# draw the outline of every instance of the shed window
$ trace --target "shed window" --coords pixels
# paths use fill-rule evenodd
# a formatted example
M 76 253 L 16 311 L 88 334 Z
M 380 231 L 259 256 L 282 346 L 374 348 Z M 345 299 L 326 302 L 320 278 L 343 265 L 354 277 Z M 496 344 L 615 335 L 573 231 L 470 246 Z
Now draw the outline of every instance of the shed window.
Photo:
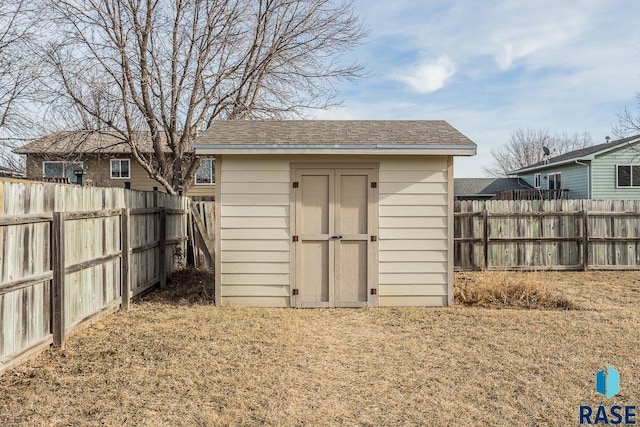
M 68 182 L 76 184 L 82 184 L 82 177 L 84 173 L 84 168 L 81 162 L 46 161 L 43 161 L 43 178 L 68 178 Z
M 215 164 L 213 159 L 201 159 L 199 166 L 195 173 L 195 185 L 210 185 L 215 183 Z
M 540 188 L 541 184 L 541 175 L 540 173 L 536 173 L 534 176 L 534 187 L 536 188 Z
M 130 178 L 130 159 L 111 159 L 111 179 L 126 179 Z
M 617 187 L 640 187 L 640 165 L 617 165 Z

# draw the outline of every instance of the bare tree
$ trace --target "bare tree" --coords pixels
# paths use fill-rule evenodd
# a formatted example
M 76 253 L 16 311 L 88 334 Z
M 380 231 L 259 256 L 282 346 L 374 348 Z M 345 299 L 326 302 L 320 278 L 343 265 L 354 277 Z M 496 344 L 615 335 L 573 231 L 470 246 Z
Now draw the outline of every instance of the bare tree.
M 552 156 L 558 155 L 592 145 L 592 138 L 588 132 L 569 134 L 560 134 L 550 135 L 547 130 L 534 130 L 528 129 L 519 129 L 513 132 L 509 141 L 501 147 L 492 149 L 491 154 L 493 161 L 491 165 L 482 169 L 486 174 L 496 177 L 505 177 L 514 171 L 542 161 L 544 157 L 543 147 L 548 148 Z
M 617 137 L 622 138 L 640 134 L 640 93 L 636 93 L 636 98 L 639 107 L 635 111 L 625 107 L 624 111 L 618 114 L 618 123 L 613 127 L 612 131 Z
M 199 160 L 190 154 L 194 137 L 217 120 L 301 116 L 309 108 L 326 108 L 336 103 L 335 80 L 360 78 L 364 69 L 361 64 L 344 62 L 341 56 L 363 40 L 366 32 L 353 12 L 351 0 L 179 0 L 172 2 L 155 0 L 55 0 L 49 5 L 53 18 L 52 25 L 59 29 L 56 39 L 48 45 L 47 56 L 57 76 L 59 85 L 50 87 L 57 105 L 66 108 L 71 104 L 81 111 L 79 125 L 114 132 L 131 147 L 133 156 L 142 167 L 171 193 L 189 186 Z M 146 154 L 140 131 L 150 136 L 154 154 Z
M 12 154 L 11 150 L 16 146 L 22 144 L 30 137 L 35 126 L 29 115 L 29 109 L 35 97 L 35 88 L 33 84 L 38 76 L 39 67 L 32 48 L 33 35 L 32 30 L 32 22 L 35 10 L 32 2 L 24 0 L 0 0 L 0 164 L 16 170 L 21 169 L 23 165 L 20 158 Z

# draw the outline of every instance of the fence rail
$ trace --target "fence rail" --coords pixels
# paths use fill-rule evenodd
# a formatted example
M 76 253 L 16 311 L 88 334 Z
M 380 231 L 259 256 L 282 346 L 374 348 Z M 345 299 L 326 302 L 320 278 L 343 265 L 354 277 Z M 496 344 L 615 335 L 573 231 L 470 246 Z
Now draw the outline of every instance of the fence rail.
M 131 298 L 157 284 L 164 285 L 167 274 L 176 270 L 183 261 L 187 237 L 188 199 L 155 192 L 144 192 L 121 189 L 58 185 L 50 183 L 20 183 L 0 181 L 0 371 L 53 344 L 63 347 L 66 336 L 81 326 L 120 307 L 127 308 Z
M 517 190 L 507 190 L 500 192 L 493 197 L 493 200 L 549 200 L 570 199 L 570 191 L 567 189 L 519 189 Z
M 515 201 L 456 201 L 454 208 L 454 257 L 456 270 L 498 269 L 523 270 L 633 270 L 640 269 L 640 201 L 548 200 L 519 200 Z

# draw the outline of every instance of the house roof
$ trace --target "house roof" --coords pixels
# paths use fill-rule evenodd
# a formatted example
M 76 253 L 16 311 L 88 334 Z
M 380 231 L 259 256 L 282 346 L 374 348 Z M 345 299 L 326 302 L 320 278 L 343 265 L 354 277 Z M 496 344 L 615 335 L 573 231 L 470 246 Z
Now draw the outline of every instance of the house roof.
M 18 172 L 13 169 L 5 167 L 0 165 L 0 172 L 13 173 Z
M 10 168 L 2 166 L 0 166 L 0 176 L 12 176 L 10 177 L 16 176 L 20 176 L 24 174 L 20 171 Z
M 251 121 L 218 121 L 196 140 L 196 153 L 201 154 L 217 154 L 244 153 L 248 154 L 309 153 L 356 153 L 369 152 L 373 154 L 449 154 L 474 155 L 477 147 L 471 140 L 444 121 L 327 121 L 303 120 L 281 121 L 277 120 Z
M 105 153 L 131 153 L 131 149 L 129 145 L 119 133 L 108 131 L 58 131 L 33 141 L 14 150 L 15 153 L 20 154 L 46 153 L 50 154 Z M 153 152 L 153 148 L 150 136 L 150 132 L 137 132 L 132 136 L 143 152 L 149 153 Z M 169 147 L 165 144 L 165 152 L 170 152 Z M 161 134 L 164 143 L 166 135 Z
M 454 178 L 454 195 L 459 196 L 470 196 L 474 195 L 483 196 L 493 196 L 503 191 L 529 189 L 533 188 L 523 181 L 517 178 Z
M 571 162 L 577 160 L 592 160 L 594 156 L 628 144 L 634 143 L 640 140 L 640 134 L 609 142 L 595 145 L 572 151 L 549 158 L 547 162 L 543 161 L 522 168 L 513 172 L 514 174 L 547 167 L 551 165 L 558 165 L 558 164 Z

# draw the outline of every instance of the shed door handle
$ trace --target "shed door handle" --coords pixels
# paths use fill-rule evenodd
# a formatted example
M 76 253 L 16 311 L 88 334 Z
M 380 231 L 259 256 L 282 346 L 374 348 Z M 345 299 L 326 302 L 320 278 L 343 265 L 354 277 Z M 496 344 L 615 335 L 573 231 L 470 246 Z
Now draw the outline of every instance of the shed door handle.
M 333 239 L 342 239 L 343 236 L 341 235 L 336 235 L 331 237 Z

